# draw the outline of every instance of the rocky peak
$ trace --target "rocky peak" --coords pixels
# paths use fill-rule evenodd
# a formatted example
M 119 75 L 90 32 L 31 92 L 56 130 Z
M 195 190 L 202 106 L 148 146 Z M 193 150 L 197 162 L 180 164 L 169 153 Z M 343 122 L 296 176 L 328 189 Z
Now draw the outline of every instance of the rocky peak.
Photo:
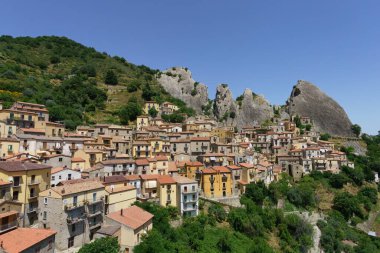
M 173 96 L 183 101 L 190 107 L 194 109 L 199 113 L 203 112 L 201 107 L 207 105 L 208 101 L 208 88 L 203 84 L 194 81 L 191 72 L 187 68 L 177 67 L 173 67 L 162 72 L 158 74 L 157 79 L 159 83 L 163 86 L 165 90 Z
M 229 88 L 227 84 L 221 84 L 217 86 L 216 95 L 214 102 L 214 116 L 220 119 L 224 117 L 228 114 L 228 118 L 230 116 L 230 112 L 232 112 L 236 114 L 236 105 L 232 95 L 232 93 Z
M 316 130 L 321 132 L 339 136 L 352 136 L 351 126 L 352 124 L 343 108 L 333 99 L 327 95 L 316 86 L 309 82 L 301 80 L 300 79 L 293 88 L 290 96 L 287 102 L 287 110 L 290 115 L 308 116 L 314 121 L 314 125 Z

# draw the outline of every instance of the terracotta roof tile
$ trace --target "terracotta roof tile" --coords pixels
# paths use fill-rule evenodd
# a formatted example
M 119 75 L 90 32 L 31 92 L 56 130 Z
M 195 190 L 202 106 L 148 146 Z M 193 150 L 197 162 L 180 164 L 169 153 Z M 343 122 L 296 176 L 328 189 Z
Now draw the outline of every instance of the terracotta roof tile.
M 176 182 L 171 176 L 167 175 L 163 175 L 159 177 L 157 181 L 160 183 L 158 184 L 175 184 Z
M 132 206 L 132 207 L 124 209 L 121 209 L 124 211 L 119 211 L 108 214 L 107 217 L 129 227 L 133 229 L 136 229 L 142 226 L 153 218 L 154 216 L 150 213 L 136 206 Z
M 3 248 L 6 252 L 11 253 L 18 253 L 28 249 L 34 245 L 56 234 L 56 231 L 48 229 L 24 228 L 18 228 L 7 233 L 0 235 L 0 240 L 3 244 Z

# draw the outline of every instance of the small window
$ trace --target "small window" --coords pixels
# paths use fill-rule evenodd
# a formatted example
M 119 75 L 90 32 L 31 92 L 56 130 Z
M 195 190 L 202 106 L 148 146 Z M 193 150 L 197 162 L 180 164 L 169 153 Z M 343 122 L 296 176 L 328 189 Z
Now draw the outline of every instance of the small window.
M 62 162 L 63 160 L 63 158 L 59 158 L 59 162 Z
M 52 176 L 52 181 L 56 180 L 55 179 L 55 176 Z
M 44 197 L 44 203 L 45 205 L 48 204 L 48 198 L 46 197 Z

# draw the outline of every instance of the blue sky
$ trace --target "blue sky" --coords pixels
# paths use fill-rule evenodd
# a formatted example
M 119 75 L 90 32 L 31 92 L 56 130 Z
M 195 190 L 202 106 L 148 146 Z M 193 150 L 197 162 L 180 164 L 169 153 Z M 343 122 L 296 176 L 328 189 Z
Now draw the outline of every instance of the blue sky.
M 231 87 L 235 97 L 241 94 L 245 88 L 250 88 L 255 92 L 264 95 L 272 104 L 283 104 L 289 95 L 294 84 L 300 79 L 311 81 L 336 100 L 344 107 L 352 121 L 361 125 L 366 133 L 377 133 L 380 127 L 380 1 L 326 0 L 311 1 L 299 0 L 276 1 L 272 0 L 254 1 L 200 0 L 192 1 L 188 0 L 88 1 L 43 1 L 26 1 L 8 0 L 1 3 L 0 34 L 16 36 L 61 35 L 110 54 L 122 56 L 131 62 L 159 69 L 163 69 L 174 66 L 185 66 L 191 70 L 195 79 L 208 85 L 210 98 L 214 97 L 216 84 L 227 83 Z

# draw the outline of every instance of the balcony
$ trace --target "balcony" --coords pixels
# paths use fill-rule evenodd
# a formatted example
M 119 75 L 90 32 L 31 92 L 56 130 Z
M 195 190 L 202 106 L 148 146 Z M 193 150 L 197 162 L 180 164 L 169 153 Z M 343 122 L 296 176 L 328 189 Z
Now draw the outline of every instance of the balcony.
M 99 220 L 100 221 L 93 222 L 89 222 L 89 228 L 90 230 L 95 229 L 101 226 L 101 221 Z
M 30 207 L 26 207 L 26 213 L 28 214 L 37 213 L 38 211 L 38 206 L 28 206 Z
M 12 187 L 15 188 L 20 188 L 21 187 L 21 183 L 19 182 L 13 182 Z
M 198 201 L 197 198 L 190 198 L 188 199 L 184 199 L 184 202 L 187 203 L 194 203 Z
M 92 211 L 87 213 L 87 217 L 90 218 L 94 217 L 98 215 L 101 215 L 102 214 L 102 210 L 101 209 L 98 209 L 94 210 L 90 210 Z
M 185 194 L 192 194 L 197 192 L 197 190 L 195 189 L 189 189 L 185 190 L 185 188 L 183 192 Z
M 0 233 L 3 233 L 7 231 L 12 229 L 17 228 L 18 224 L 17 220 L 10 222 L 6 224 L 1 224 L 0 227 Z
M 40 184 L 41 183 L 40 180 L 35 180 L 37 179 L 28 181 L 28 186 L 35 186 Z
M 29 201 L 36 201 L 38 198 L 38 194 L 32 194 L 34 195 L 29 195 L 28 198 Z
M 82 222 L 84 219 L 80 217 L 67 217 L 67 224 L 71 225 L 72 224 L 79 223 L 77 222 Z
M 67 204 L 64 206 L 65 211 L 69 211 L 79 208 L 83 207 L 84 205 L 81 203 L 75 202 L 77 203 Z
M 101 198 L 88 200 L 86 202 L 87 205 L 93 205 L 98 204 L 103 202 L 104 198 L 105 197 L 99 197 Z

